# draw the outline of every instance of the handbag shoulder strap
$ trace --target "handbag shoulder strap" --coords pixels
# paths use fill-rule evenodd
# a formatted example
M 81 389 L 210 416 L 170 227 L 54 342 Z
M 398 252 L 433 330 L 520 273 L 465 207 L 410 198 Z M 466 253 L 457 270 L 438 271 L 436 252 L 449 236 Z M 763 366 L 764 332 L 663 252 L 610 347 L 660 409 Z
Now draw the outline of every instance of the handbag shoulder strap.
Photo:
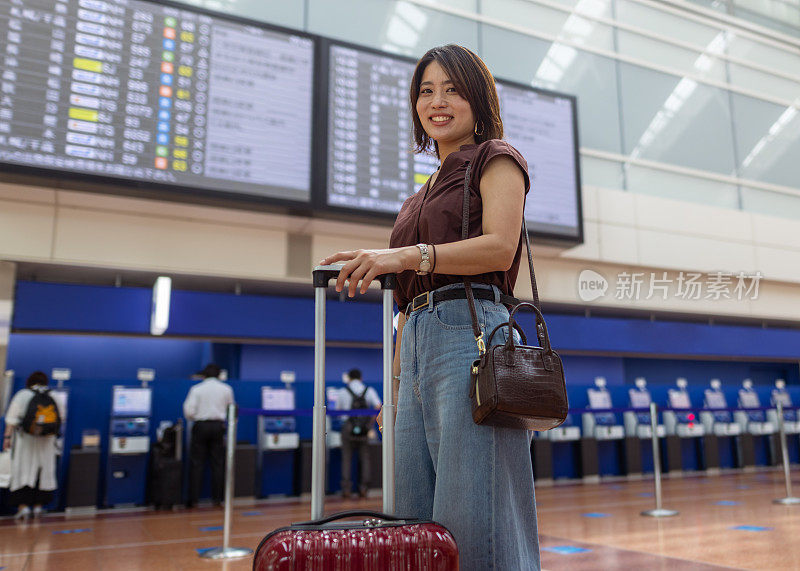
M 475 308 L 474 295 L 469 281 L 465 275 L 463 280 L 472 320 L 473 332 L 481 355 L 486 351 L 482 333 L 478 324 L 477 313 Z M 523 205 L 522 227 L 521 232 L 525 241 L 532 289 L 533 303 L 536 308 L 541 311 L 534 269 L 530 243 L 524 212 L 526 200 Z M 464 182 L 464 190 L 462 206 L 462 228 L 461 237 L 463 241 L 468 238 L 470 201 L 470 191 L 469 186 L 472 164 L 468 160 Z M 542 332 L 541 327 L 537 327 L 537 336 L 541 339 Z

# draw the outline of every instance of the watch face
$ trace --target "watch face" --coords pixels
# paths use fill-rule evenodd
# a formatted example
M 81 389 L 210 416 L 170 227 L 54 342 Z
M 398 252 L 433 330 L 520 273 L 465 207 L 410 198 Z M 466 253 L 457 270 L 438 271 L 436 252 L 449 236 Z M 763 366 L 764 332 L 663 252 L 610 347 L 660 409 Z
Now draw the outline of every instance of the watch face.
M 431 266 L 430 261 L 426 260 L 423 260 L 420 264 L 420 270 L 425 272 L 429 271 Z

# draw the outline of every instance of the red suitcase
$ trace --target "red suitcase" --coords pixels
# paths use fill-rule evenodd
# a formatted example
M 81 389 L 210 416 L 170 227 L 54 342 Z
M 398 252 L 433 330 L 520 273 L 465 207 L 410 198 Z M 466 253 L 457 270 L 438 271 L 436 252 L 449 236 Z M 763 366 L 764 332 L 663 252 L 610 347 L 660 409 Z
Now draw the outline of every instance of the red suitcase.
M 317 571 L 458 571 L 458 552 L 455 540 L 448 530 L 435 522 L 397 517 L 389 514 L 394 513 L 394 425 L 386 420 L 395 418 L 392 390 L 392 293 L 395 275 L 378 276 L 383 292 L 384 377 L 383 488 L 383 513 L 360 510 L 340 513 L 323 519 L 325 468 L 325 294 L 330 280 L 337 277 L 342 264 L 330 266 L 318 266 L 313 273 L 315 292 L 315 372 L 312 459 L 312 498 L 311 509 L 313 521 L 298 523 L 276 530 L 265 537 L 256 550 L 253 561 L 253 571 L 310 570 Z

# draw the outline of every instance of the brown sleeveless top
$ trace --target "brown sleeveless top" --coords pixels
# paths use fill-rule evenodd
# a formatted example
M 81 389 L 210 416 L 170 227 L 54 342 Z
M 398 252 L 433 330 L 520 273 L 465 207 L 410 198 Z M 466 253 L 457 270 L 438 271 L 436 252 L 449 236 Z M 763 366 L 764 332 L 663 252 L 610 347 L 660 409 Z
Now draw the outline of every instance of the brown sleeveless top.
M 405 201 L 396 219 L 390 239 L 390 248 L 409 246 L 421 243 L 439 245 L 461 240 L 462 213 L 464 192 L 463 185 L 468 161 L 472 164 L 470 176 L 470 218 L 468 238 L 482 236 L 482 200 L 479 185 L 484 170 L 491 159 L 499 155 L 508 155 L 515 161 L 523 172 L 526 195 L 530 187 L 527 162 L 517 150 L 503 140 L 493 139 L 479 144 L 462 145 L 459 150 L 447 156 L 432 187 L 429 178 L 419 191 Z M 462 283 L 463 277 L 458 275 L 434 274 L 419 277 L 413 270 L 399 273 L 397 288 L 394 294 L 395 300 L 401 311 L 416 295 L 455 283 Z M 507 271 L 500 271 L 470 276 L 470 282 L 496 285 L 505 294 L 512 295 L 518 273 L 523 243 L 520 229 L 517 249 L 511 268 Z

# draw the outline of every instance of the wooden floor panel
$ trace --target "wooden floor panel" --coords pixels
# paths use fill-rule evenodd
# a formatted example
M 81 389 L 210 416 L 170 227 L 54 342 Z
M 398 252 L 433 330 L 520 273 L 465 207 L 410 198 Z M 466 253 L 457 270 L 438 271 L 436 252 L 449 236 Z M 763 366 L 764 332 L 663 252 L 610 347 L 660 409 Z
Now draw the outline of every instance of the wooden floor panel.
M 551 570 L 641 569 L 713 571 L 723 569 L 800 569 L 800 506 L 777 506 L 771 501 L 784 495 L 782 472 L 772 471 L 746 474 L 668 478 L 664 480 L 664 506 L 681 511 L 677 517 L 656 519 L 640 516 L 640 512 L 654 507 L 652 480 L 560 485 L 537 488 L 537 495 L 543 568 Z M 51 515 L 36 523 L 18 524 L 9 519 L 0 521 L 0 568 L 10 571 L 94 569 L 109 570 L 250 570 L 251 560 L 216 562 L 200 559 L 197 550 L 222 544 L 222 509 L 201 508 L 169 512 L 115 512 L 78 516 Z M 235 506 L 232 545 L 255 548 L 265 533 L 290 522 L 308 519 L 309 502 L 298 500 L 262 502 Z M 380 508 L 380 498 L 361 500 L 332 499 L 325 505 L 328 512 L 357 508 Z

